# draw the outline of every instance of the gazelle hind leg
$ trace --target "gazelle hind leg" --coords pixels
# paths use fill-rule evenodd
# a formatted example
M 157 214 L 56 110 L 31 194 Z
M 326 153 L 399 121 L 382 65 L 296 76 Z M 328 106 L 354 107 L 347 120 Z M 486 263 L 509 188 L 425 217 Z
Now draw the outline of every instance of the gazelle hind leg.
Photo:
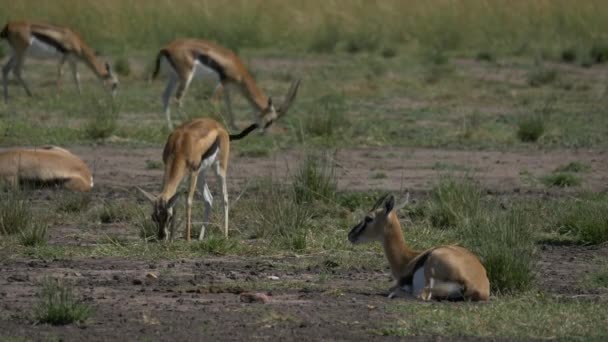
M 189 190 L 187 200 L 187 217 L 186 236 L 187 242 L 191 240 L 192 213 L 192 208 L 193 200 L 197 183 L 198 172 L 192 172 L 190 175 L 190 179 Z
M 7 102 L 8 100 L 8 75 L 15 66 L 16 62 L 16 57 L 13 55 L 2 68 L 3 86 L 4 101 Z
M 67 59 L 65 55 L 60 59 L 58 66 L 57 73 L 57 79 L 56 83 L 57 93 L 60 93 L 62 89 L 62 82 L 64 66 Z
M 199 236 L 199 240 L 203 240 L 206 232 L 206 227 L 209 223 L 209 217 L 213 202 L 213 197 L 209 189 L 203 174 L 202 177 L 199 181 L 198 186 L 199 191 L 202 194 L 204 202 L 204 209 L 203 222 Z
M 194 72 L 191 72 L 188 76 L 184 82 L 183 78 L 179 83 L 176 94 L 176 100 L 177 104 L 178 114 L 182 120 L 186 115 L 183 110 L 183 99 L 187 92 L 194 75 Z
M 171 120 L 170 109 L 170 100 L 173 93 L 177 84 L 177 76 L 173 73 L 171 73 L 165 89 L 162 95 L 163 107 L 167 122 L 169 130 L 173 130 L 173 125 Z

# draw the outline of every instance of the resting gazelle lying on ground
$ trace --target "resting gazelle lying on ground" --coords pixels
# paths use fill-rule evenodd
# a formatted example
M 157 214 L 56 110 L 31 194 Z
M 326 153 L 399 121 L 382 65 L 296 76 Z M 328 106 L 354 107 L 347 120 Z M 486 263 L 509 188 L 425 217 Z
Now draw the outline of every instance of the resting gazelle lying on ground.
M 4 181 L 16 186 L 21 182 L 28 182 L 46 184 L 59 184 L 74 191 L 89 191 L 93 186 L 93 178 L 89 169 L 81 159 L 64 149 L 53 146 L 46 146 L 39 148 L 16 148 L 4 150 L 0 150 L 0 181 Z
M 79 34 L 66 27 L 23 21 L 8 22 L 0 33 L 0 38 L 7 40 L 12 51 L 9 60 L 2 68 L 4 97 L 6 103 L 8 99 L 8 75 L 12 70 L 16 79 L 24 88 L 28 96 L 32 96 L 31 91 L 21 75 L 24 62 L 27 56 L 38 59 L 59 59 L 57 86 L 60 90 L 64 63 L 69 63 L 79 93 L 81 92 L 80 77 L 77 68 L 77 62 L 81 61 L 86 65 L 105 83 L 110 87 L 114 96 L 118 86 L 118 81 L 109 64 L 102 61 L 96 57 L 95 53 L 82 39 Z
M 226 176 L 229 158 L 229 141 L 242 139 L 259 126 L 254 123 L 237 135 L 229 135 L 224 127 L 215 120 L 207 118 L 199 118 L 181 125 L 172 132 L 167 141 L 163 153 L 163 160 L 165 168 L 162 191 L 158 196 L 154 196 L 139 188 L 146 198 L 151 201 L 154 207 L 152 217 L 158 228 L 158 239 L 163 240 L 172 239 L 174 234 L 173 208 L 180 194 L 177 190 L 183 178 L 189 175 L 190 181 L 187 202 L 187 219 L 186 238 L 190 242 L 192 204 L 198 181 L 198 188 L 204 199 L 205 204 L 203 224 L 199 236 L 199 240 L 204 239 L 205 227 L 208 222 L 213 199 L 206 182 L 205 171 L 213 166 L 220 182 L 224 211 L 224 235 L 228 237 L 228 195 L 226 181 Z M 280 117 L 285 114 L 295 98 L 299 85 L 299 79 L 292 86 L 283 104 L 278 111 Z
M 215 92 L 222 90 L 225 103 L 229 118 L 229 125 L 231 129 L 237 129 L 232 111 L 229 86 L 235 86 L 256 111 L 254 119 L 258 126 L 262 131 L 277 119 L 277 112 L 270 97 L 266 96 L 264 92 L 260 89 L 240 58 L 232 51 L 210 41 L 194 39 L 177 39 L 160 50 L 156 59 L 156 65 L 151 79 L 156 78 L 162 65 L 168 65 L 169 79 L 165 89 L 162 95 L 162 99 L 167 122 L 169 129 L 173 128 L 170 113 L 170 99 L 177 86 L 176 101 L 180 110 L 183 98 L 188 89 L 192 79 L 196 76 L 212 75 L 218 82 Z
M 488 299 L 490 287 L 485 268 L 474 254 L 463 247 L 451 245 L 434 247 L 422 252 L 410 249 L 405 242 L 398 217 L 396 212 L 406 205 L 409 198 L 409 193 L 404 200 L 395 207 L 395 200 L 393 196 L 386 195 L 378 200 L 372 209 L 359 224 L 352 228 L 348 236 L 349 240 L 353 243 L 362 243 L 372 241 L 379 241 L 383 244 L 385 254 L 389 262 L 393 276 L 397 283 L 391 290 L 389 298 L 396 296 L 399 292 L 403 291 L 424 300 L 439 299 L 463 299 L 476 301 Z

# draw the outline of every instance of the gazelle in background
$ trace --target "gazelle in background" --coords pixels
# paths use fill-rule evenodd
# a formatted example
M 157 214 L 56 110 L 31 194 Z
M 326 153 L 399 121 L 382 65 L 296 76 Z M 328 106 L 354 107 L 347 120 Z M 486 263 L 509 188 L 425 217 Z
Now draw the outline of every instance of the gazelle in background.
M 177 86 L 176 99 L 179 110 L 182 106 L 182 102 L 191 82 L 195 76 L 205 77 L 205 75 L 213 77 L 218 81 L 215 91 L 215 95 L 222 91 L 231 129 L 237 129 L 231 105 L 230 92 L 231 86 L 238 89 L 247 100 L 256 112 L 254 119 L 258 126 L 262 131 L 276 120 L 278 115 L 272 100 L 260 89 L 240 58 L 232 51 L 210 41 L 193 39 L 177 39 L 161 49 L 157 55 L 155 69 L 151 79 L 156 78 L 163 65 L 167 65 L 169 72 L 168 82 L 162 95 L 162 99 L 168 127 L 172 130 L 172 124 L 170 112 L 170 99 Z M 294 85 L 296 81 L 292 85 L 292 89 Z
M 93 186 L 93 177 L 87 165 L 78 157 L 66 150 L 55 146 L 47 146 L 39 148 L 16 148 L 4 150 L 0 150 L 0 181 L 4 181 L 16 186 L 21 182 L 29 182 L 47 184 L 59 184 L 71 190 L 85 192 L 90 190 Z
M 163 153 L 163 160 L 165 168 L 162 191 L 157 197 L 139 188 L 146 198 L 152 202 L 154 208 L 152 218 L 157 225 L 159 239 L 167 239 L 174 236 L 173 209 L 180 194 L 177 190 L 179 185 L 185 177 L 189 176 L 189 187 L 187 201 L 187 218 L 186 239 L 190 241 L 192 223 L 191 218 L 193 199 L 197 186 L 204 199 L 205 204 L 203 224 L 199 236 L 199 240 L 203 240 L 208 221 L 213 199 L 206 182 L 205 171 L 212 167 L 219 179 L 224 210 L 224 235 L 228 237 L 228 196 L 226 179 L 229 157 L 229 148 L 230 141 L 241 139 L 259 127 L 257 123 L 253 123 L 240 133 L 235 135 L 229 135 L 224 127 L 214 119 L 203 118 L 193 120 L 180 126 L 173 131 L 166 142 Z M 289 91 L 286 99 L 279 109 L 279 113 L 286 113 L 295 98 L 300 82 L 296 82 Z
M 68 63 L 71 69 L 73 77 L 79 92 L 81 94 L 80 78 L 77 68 L 77 62 L 81 61 L 91 69 L 111 90 L 113 97 L 117 91 L 118 81 L 109 64 L 100 60 L 95 53 L 82 39 L 79 34 L 66 27 L 23 21 L 8 22 L 0 33 L 0 38 L 7 40 L 12 51 L 9 59 L 2 69 L 4 97 L 6 103 L 8 99 L 8 74 L 12 71 L 16 79 L 24 88 L 28 96 L 32 96 L 30 89 L 22 77 L 22 67 L 27 56 L 38 59 L 59 59 L 57 85 L 60 91 L 64 63 Z
M 374 241 L 380 241 L 390 265 L 392 274 L 397 283 L 391 290 L 389 298 L 396 296 L 401 292 L 406 292 L 424 300 L 439 299 L 463 299 L 476 301 L 489 299 L 490 286 L 485 269 L 477 256 L 463 247 L 451 245 L 434 247 L 424 251 L 417 251 L 410 248 L 405 242 L 398 217 L 396 212 L 405 206 L 409 199 L 409 192 L 404 199 L 396 206 L 394 196 L 386 195 L 378 200 L 362 221 L 349 232 L 348 238 L 353 244 Z

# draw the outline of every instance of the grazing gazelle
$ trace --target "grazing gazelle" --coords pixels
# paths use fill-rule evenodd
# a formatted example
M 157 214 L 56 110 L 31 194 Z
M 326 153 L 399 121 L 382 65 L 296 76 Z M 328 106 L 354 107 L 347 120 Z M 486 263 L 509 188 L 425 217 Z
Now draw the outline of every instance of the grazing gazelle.
M 57 85 L 60 90 L 63 67 L 67 61 L 70 66 L 79 93 L 81 92 L 80 77 L 77 68 L 77 62 L 81 61 L 91 69 L 111 90 L 112 95 L 115 95 L 118 85 L 117 77 L 113 73 L 109 64 L 102 61 L 96 56 L 94 50 L 89 47 L 77 33 L 68 28 L 54 25 L 24 21 L 15 21 L 7 23 L 0 33 L 0 39 L 6 39 L 12 51 L 9 60 L 2 68 L 4 97 L 6 103 L 8 99 L 8 75 L 12 70 L 16 79 L 24 88 L 28 96 L 32 96 L 30 89 L 22 77 L 22 69 L 26 56 L 38 59 L 59 59 Z
M 162 99 L 168 127 L 172 130 L 172 124 L 170 112 L 170 99 L 177 86 L 176 99 L 179 110 L 181 107 L 183 98 L 192 80 L 196 76 L 210 75 L 218 81 L 215 91 L 215 95 L 222 91 L 228 116 L 230 129 L 237 130 L 231 105 L 229 86 L 233 86 L 238 89 L 254 109 L 254 120 L 262 131 L 277 119 L 277 113 L 271 99 L 259 88 L 242 61 L 234 52 L 210 41 L 194 39 L 177 39 L 160 50 L 156 58 L 156 65 L 151 79 L 156 79 L 162 65 L 167 65 L 169 72 L 169 80 L 162 95 Z
M 452 245 L 434 247 L 424 251 L 416 251 L 409 248 L 405 242 L 398 217 L 396 212 L 407 204 L 409 197 L 409 193 L 402 202 L 395 206 L 395 197 L 386 195 L 379 199 L 365 218 L 350 231 L 348 238 L 353 243 L 360 243 L 372 241 L 380 241 L 390 265 L 393 277 L 397 282 L 395 286 L 391 288 L 390 299 L 402 291 L 424 300 L 443 299 L 488 300 L 490 287 L 485 268 L 476 255 L 463 247 Z
M 4 150 L 0 150 L 0 181 L 8 182 L 9 184 L 16 185 L 22 182 L 28 182 L 44 184 L 58 184 L 74 191 L 89 191 L 93 186 L 93 178 L 89 169 L 85 163 L 79 158 L 65 149 L 53 146 L 46 146 L 39 148 L 16 148 Z
M 208 221 L 213 198 L 208 188 L 205 177 L 205 171 L 213 166 L 220 182 L 224 211 L 224 235 L 228 236 L 228 198 L 226 178 L 229 156 L 229 141 L 241 139 L 257 128 L 258 124 L 254 123 L 237 135 L 229 135 L 224 127 L 215 120 L 207 118 L 199 118 L 183 124 L 173 131 L 166 142 L 163 153 L 163 160 L 165 168 L 162 191 L 158 196 L 154 196 L 143 190 L 138 188 L 153 204 L 152 220 L 157 224 L 159 240 L 172 238 L 174 233 L 173 208 L 180 194 L 177 190 L 180 183 L 188 175 L 190 180 L 187 202 L 187 218 L 186 239 L 190 241 L 192 205 L 198 179 L 198 188 L 204 199 L 205 204 L 203 224 L 198 239 L 203 239 Z M 296 83 L 290 90 L 285 101 L 278 110 L 279 113 L 286 113 L 294 99 L 299 83 Z

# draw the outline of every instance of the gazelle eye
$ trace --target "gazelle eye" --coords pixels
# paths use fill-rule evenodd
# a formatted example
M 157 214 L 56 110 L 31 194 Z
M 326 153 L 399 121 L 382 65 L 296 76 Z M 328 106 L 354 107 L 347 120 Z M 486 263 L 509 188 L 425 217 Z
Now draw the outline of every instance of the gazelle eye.
M 366 223 L 369 223 L 373 221 L 373 218 L 369 216 L 366 216 L 364 220 L 365 220 Z

